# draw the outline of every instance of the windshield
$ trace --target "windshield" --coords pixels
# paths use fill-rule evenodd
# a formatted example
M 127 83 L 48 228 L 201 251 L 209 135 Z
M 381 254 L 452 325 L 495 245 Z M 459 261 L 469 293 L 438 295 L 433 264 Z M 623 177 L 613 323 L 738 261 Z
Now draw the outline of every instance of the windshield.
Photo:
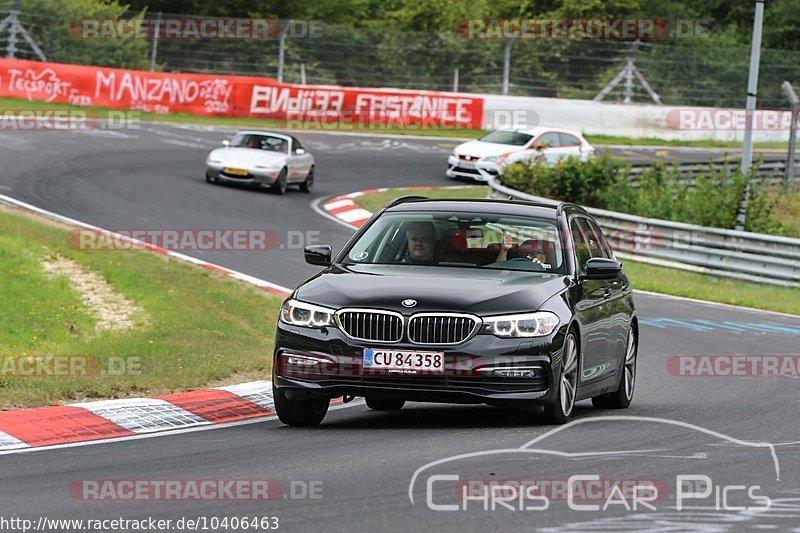
M 289 150 L 289 144 L 287 140 L 279 137 L 257 134 L 243 134 L 239 133 L 230 141 L 230 146 L 235 147 L 239 147 L 250 148 L 287 154 Z
M 498 130 L 490 133 L 481 138 L 480 141 L 501 144 L 520 146 L 526 145 L 532 138 L 532 136 L 527 134 L 515 131 L 510 131 Z
M 347 251 L 345 262 L 349 264 L 398 264 L 528 271 L 556 274 L 564 274 L 563 257 L 558 230 L 553 222 L 540 219 L 454 212 L 438 213 L 416 213 L 386 214 L 374 223 Z

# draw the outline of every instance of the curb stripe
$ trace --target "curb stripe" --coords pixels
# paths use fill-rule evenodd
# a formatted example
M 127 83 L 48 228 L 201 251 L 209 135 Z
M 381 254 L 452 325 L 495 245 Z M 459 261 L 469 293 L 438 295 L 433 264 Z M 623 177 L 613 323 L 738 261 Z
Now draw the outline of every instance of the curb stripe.
M 81 407 L 134 433 L 146 433 L 210 423 L 200 417 L 158 398 L 134 398 L 127 399 L 91 402 L 80 404 L 73 404 L 73 406 Z
M 0 412 L 0 430 L 28 446 L 34 447 L 126 436 L 133 435 L 133 432 L 88 410 L 74 406 L 54 406 L 39 408 Z M 5 445 L 1 449 L 8 449 Z
M 251 401 L 224 390 L 214 389 L 202 390 L 157 397 L 198 416 L 211 423 L 221 423 L 274 414 L 273 411 Z

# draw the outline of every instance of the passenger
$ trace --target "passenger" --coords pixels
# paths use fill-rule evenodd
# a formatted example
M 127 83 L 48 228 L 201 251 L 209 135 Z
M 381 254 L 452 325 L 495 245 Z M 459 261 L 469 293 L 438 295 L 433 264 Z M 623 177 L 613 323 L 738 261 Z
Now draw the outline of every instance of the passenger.
M 533 240 L 526 240 L 519 248 L 520 253 L 525 253 L 525 255 L 519 255 L 537 264 L 543 265 L 547 263 L 547 257 L 544 252 L 533 248 L 536 242 Z M 503 231 L 503 241 L 500 250 L 496 259 L 496 262 L 508 261 L 508 250 L 513 247 L 513 239 L 510 234 Z
M 408 253 L 402 261 L 402 263 L 409 264 L 435 264 L 435 246 L 434 246 L 436 231 L 433 223 L 425 221 L 417 221 L 409 224 L 406 231 L 408 247 Z

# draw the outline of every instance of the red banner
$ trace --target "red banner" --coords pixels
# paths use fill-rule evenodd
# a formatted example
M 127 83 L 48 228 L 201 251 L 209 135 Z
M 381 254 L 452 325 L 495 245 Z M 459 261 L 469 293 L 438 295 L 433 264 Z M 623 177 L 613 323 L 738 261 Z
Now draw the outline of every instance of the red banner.
M 345 88 L 330 86 L 295 85 L 279 83 L 275 79 L 238 76 L 186 74 L 153 72 L 29 61 L 0 59 L 0 96 L 40 101 L 66 103 L 82 106 L 98 106 L 116 109 L 131 109 L 161 113 L 186 113 L 204 116 L 271 118 L 289 120 L 292 127 L 308 127 L 317 124 L 334 124 L 338 122 L 373 124 L 399 124 L 413 126 L 481 128 L 483 112 L 483 98 L 455 93 L 382 89 Z

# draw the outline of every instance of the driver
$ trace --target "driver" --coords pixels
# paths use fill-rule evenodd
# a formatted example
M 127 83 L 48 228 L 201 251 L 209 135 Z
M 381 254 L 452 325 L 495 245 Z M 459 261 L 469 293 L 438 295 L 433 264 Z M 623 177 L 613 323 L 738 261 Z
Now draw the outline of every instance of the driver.
M 435 264 L 435 248 L 434 244 L 436 231 L 433 223 L 426 221 L 417 221 L 409 224 L 406 231 L 408 247 L 408 253 L 401 262 L 407 264 Z

